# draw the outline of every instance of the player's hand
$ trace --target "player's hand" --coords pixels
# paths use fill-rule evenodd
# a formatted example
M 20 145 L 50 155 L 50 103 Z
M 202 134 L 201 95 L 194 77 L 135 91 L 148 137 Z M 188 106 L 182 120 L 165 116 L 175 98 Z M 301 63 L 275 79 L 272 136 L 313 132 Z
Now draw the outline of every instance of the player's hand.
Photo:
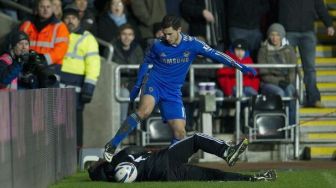
M 130 101 L 133 102 L 134 102 L 134 101 L 138 95 L 140 91 L 140 87 L 136 85 L 135 85 L 132 90 L 130 94 Z
M 257 74 L 257 72 L 254 68 L 247 66 L 246 66 L 242 64 L 239 64 L 242 66 L 241 71 L 243 74 L 247 74 L 250 73 L 254 76 L 258 75 Z

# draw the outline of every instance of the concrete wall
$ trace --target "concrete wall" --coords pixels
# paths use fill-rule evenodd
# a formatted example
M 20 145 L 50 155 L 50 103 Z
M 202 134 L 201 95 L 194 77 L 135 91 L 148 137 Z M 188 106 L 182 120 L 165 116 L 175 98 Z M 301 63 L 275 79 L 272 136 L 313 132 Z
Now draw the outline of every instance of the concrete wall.
M 10 17 L 5 14 L 4 14 L 0 12 L 0 27 L 1 25 L 0 34 L 0 42 L 4 40 L 4 38 L 13 28 L 19 24 L 19 22 L 14 20 Z
M 112 138 L 119 127 L 120 121 L 120 107 L 119 103 L 115 99 L 114 89 L 115 91 L 114 71 L 117 64 L 111 62 L 107 62 L 102 58 L 101 68 L 101 72 L 93 98 L 93 100 L 89 104 L 85 106 L 84 117 L 84 141 L 83 148 L 103 148 L 106 143 Z

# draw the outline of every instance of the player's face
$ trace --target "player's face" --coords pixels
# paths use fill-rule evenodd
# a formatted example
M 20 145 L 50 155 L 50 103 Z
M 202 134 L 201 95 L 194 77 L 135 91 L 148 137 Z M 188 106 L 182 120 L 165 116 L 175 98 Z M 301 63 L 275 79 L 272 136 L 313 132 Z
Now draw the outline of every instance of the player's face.
M 70 14 L 70 15 L 65 16 L 63 20 L 67 27 L 70 32 L 73 32 L 74 31 L 79 27 L 80 23 L 80 22 L 79 18 L 75 16 Z
M 49 19 L 52 16 L 53 12 L 53 6 L 50 0 L 43 0 L 39 2 L 38 7 L 37 9 L 39 17 L 43 20 Z
M 134 33 L 135 32 L 131 29 L 124 29 L 121 33 L 120 37 L 121 39 L 122 44 L 125 46 L 130 46 L 130 45 L 134 39 L 135 38 Z
M 13 50 L 15 55 L 19 56 L 20 55 L 24 54 L 29 53 L 29 41 L 27 40 L 23 40 L 19 41 L 14 47 Z
M 180 39 L 179 36 L 180 38 L 181 27 L 176 30 L 172 27 L 167 27 L 169 28 L 163 28 L 162 30 L 164 39 L 165 39 L 167 43 L 172 44 L 170 45 L 178 44 L 178 43 Z
M 271 43 L 272 44 L 275 46 L 281 46 L 281 37 L 279 33 L 277 32 L 271 32 L 269 35 L 269 40 Z

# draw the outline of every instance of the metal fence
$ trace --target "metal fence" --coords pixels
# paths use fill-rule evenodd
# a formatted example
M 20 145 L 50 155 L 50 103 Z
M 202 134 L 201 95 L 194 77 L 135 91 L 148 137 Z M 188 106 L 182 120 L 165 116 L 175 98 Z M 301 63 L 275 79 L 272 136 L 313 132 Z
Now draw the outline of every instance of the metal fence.
M 46 187 L 52 183 L 76 172 L 76 128 L 75 93 L 73 89 L 40 89 L 36 90 L 31 90 L 4 92 L 0 92 L 0 170 L 0 188 L 19 188 L 23 187 L 27 188 L 31 187 L 33 188 Z

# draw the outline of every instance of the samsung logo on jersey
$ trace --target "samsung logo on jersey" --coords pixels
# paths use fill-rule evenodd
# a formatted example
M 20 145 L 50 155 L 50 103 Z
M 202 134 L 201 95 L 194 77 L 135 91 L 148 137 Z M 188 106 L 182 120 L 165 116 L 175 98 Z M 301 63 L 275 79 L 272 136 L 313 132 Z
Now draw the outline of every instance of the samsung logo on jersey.
M 163 60 L 161 61 L 167 64 L 174 64 L 181 63 L 185 63 L 189 62 L 189 57 L 184 57 L 182 58 L 164 58 L 160 59 Z

